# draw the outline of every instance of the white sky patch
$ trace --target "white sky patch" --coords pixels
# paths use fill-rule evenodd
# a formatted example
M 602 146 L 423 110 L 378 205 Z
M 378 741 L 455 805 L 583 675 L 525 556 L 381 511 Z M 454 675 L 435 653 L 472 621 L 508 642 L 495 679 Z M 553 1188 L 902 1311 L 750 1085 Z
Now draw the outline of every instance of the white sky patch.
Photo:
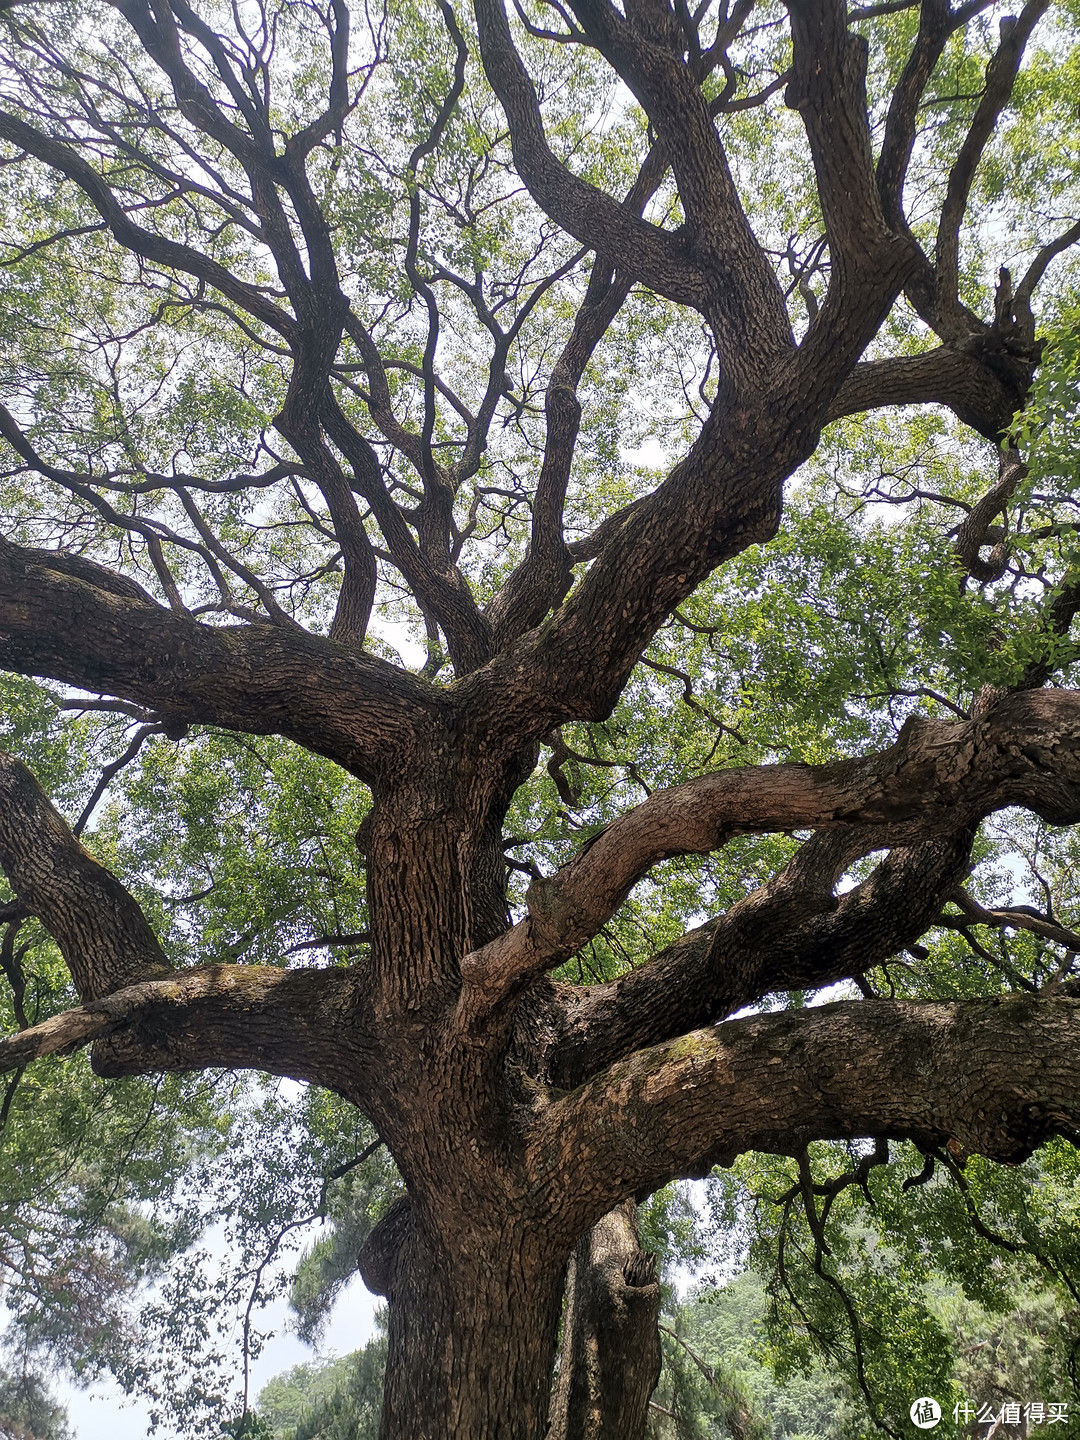
M 393 646 L 398 652 L 404 664 L 411 669 L 420 669 L 427 659 L 427 652 L 425 646 L 415 639 L 408 625 L 403 622 L 390 620 L 373 614 L 369 623 L 369 630 L 380 639 Z
M 294 1332 L 294 1314 L 285 1295 L 278 1295 L 252 1313 L 253 1329 L 266 1336 L 259 1354 L 249 1366 L 249 1406 L 254 1409 L 260 1390 L 274 1377 L 298 1365 L 345 1355 L 364 1346 L 375 1334 L 375 1311 L 383 1302 L 368 1291 L 357 1275 L 339 1292 L 317 1348 L 301 1340 Z M 126 1396 L 118 1384 L 110 1378 L 84 1389 L 66 1381 L 52 1383 L 51 1390 L 66 1407 L 75 1440 L 144 1440 L 149 1433 L 150 1407 L 135 1396 Z M 212 1270 L 226 1261 L 229 1252 L 221 1224 L 211 1227 L 197 1242 L 208 1252 L 203 1269 L 212 1284 Z M 264 1277 L 268 1289 L 280 1275 L 292 1273 L 299 1257 L 295 1250 L 282 1256 Z M 235 1316 L 235 1370 L 238 1390 L 243 1381 L 242 1315 Z M 277 1082 L 283 1095 L 299 1100 L 305 1086 L 286 1078 Z M 305 1244 L 318 1237 L 318 1228 L 313 1225 L 305 1235 Z M 228 1319 L 223 1316 L 223 1331 L 227 1335 Z M 167 1425 L 158 1434 L 172 1434 Z
M 651 469 L 663 468 L 668 462 L 667 454 L 657 436 L 649 436 L 635 449 L 620 449 L 620 458 L 626 463 Z

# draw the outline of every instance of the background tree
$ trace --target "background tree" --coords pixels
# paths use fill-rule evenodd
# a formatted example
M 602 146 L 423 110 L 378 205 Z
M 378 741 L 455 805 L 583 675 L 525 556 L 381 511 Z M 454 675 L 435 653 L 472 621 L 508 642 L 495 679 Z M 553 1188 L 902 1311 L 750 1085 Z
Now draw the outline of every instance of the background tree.
M 811 1234 L 820 1186 L 811 1141 L 914 1142 L 925 1154 L 1019 1162 L 1050 1137 L 1078 1133 L 1077 1007 L 1066 978 L 1080 945 L 1054 884 L 963 887 L 975 860 L 992 861 L 978 823 L 1010 806 L 1057 826 L 1080 819 L 1080 703 L 1069 688 L 1076 590 L 1072 480 L 1052 442 L 1074 391 L 1063 341 L 1041 430 L 1011 429 L 1039 363 L 1035 292 L 1076 241 L 1073 13 L 1035 0 L 1008 17 L 983 4 L 660 5 L 475 6 L 209 5 L 139 0 L 81 7 L 16 2 L 2 7 L 6 537 L 0 544 L 0 664 L 49 681 L 124 744 L 69 829 L 17 753 L 0 760 L 0 858 L 11 888 L 5 924 L 36 918 L 58 945 L 81 1004 L 21 1030 L 1 1050 L 9 1067 L 90 1042 L 102 1077 L 251 1066 L 314 1083 L 347 1100 L 387 1145 L 407 1189 L 362 1245 L 361 1273 L 390 1300 L 382 1436 L 544 1435 L 567 1261 L 575 1254 L 565 1348 L 594 1337 L 605 1425 L 619 1408 L 642 1418 L 655 1376 L 655 1332 L 632 1317 L 660 1300 L 626 1202 L 751 1150 L 795 1158 Z M 555 1384 L 556 1433 L 581 1434 L 591 1393 L 563 1363 Z M 90 850 L 77 841 L 126 765 L 143 806 L 117 799 Z M 427 659 L 411 670 L 378 632 L 386 617 L 415 626 Z M 845 979 L 864 997 L 807 1009 L 804 993 Z M 1051 844 L 1032 819 L 1017 821 L 1009 854 Z M 318 810 L 356 823 L 357 864 Z M 626 451 L 653 432 L 663 460 L 654 473 Z M 245 827 L 234 796 L 250 791 L 262 805 Z

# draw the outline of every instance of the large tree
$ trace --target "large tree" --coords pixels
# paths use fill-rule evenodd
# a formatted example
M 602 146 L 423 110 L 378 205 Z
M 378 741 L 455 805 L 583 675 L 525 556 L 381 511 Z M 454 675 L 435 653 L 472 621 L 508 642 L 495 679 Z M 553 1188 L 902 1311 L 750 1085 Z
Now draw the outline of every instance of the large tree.
M 102 1077 L 248 1065 L 330 1088 L 371 1119 L 408 1188 L 361 1251 L 361 1273 L 390 1300 L 383 1440 L 544 1436 L 633 1433 L 656 1375 L 654 1279 L 626 1202 L 753 1149 L 797 1156 L 815 1139 L 913 1140 L 927 1152 L 1018 1161 L 1050 1137 L 1080 1130 L 1080 1012 L 1062 988 L 1074 937 L 1053 911 L 989 910 L 963 888 L 981 820 L 1012 806 L 1059 826 L 1080 821 L 1080 694 L 1047 683 L 1068 672 L 1076 583 L 1071 488 L 1028 473 L 1012 428 L 1039 367 L 1036 290 L 1077 241 L 1071 11 L 1039 0 L 1000 17 L 988 0 L 699 4 L 596 0 L 378 5 L 140 0 L 92 5 L 3 3 L 4 407 L 6 537 L 0 540 L 0 664 L 140 726 L 104 778 L 146 745 L 219 731 L 283 738 L 365 786 L 371 805 L 355 838 L 365 871 L 361 928 L 300 937 L 276 963 L 200 963 L 164 911 L 211 897 L 162 890 L 154 913 L 82 846 L 20 757 L 0 759 L 0 858 L 12 891 L 4 923 L 36 917 L 60 947 L 82 1003 L 3 1042 L 6 1066 L 88 1042 Z M 739 695 L 788 617 L 769 570 L 788 480 L 815 455 L 825 426 L 886 407 L 899 459 L 868 462 L 870 420 L 834 429 L 816 485 L 907 507 L 846 593 L 849 612 L 869 603 L 895 532 L 910 543 L 893 635 L 866 617 L 879 666 L 840 666 L 817 714 L 818 743 L 778 729 L 740 750 Z M 1013 995 L 900 987 L 884 999 L 866 978 L 948 917 L 957 929 L 1020 927 L 1047 942 Z M 641 676 L 677 681 L 713 745 L 686 751 L 701 772 L 664 787 L 602 729 L 625 692 L 647 706 L 660 691 Z M 506 818 L 526 816 L 543 746 L 564 810 L 588 840 L 549 874 Z M 624 971 L 594 980 L 584 957 L 668 882 L 683 889 Z M 672 622 L 690 638 L 718 637 L 707 702 L 663 640 Z M 768 996 L 847 980 L 865 997 L 741 1016 Z M 414 623 L 427 642 L 422 669 L 396 663 L 382 618 Z M 726 574 L 738 575 L 754 626 L 715 620 Z M 666 437 L 659 472 L 625 457 L 652 425 Z M 599 770 L 615 783 L 583 819 L 580 774 Z M 866 533 L 867 513 L 849 500 L 832 543 Z M 933 414 L 916 454 L 898 441 L 915 414 Z M 735 889 L 716 880 L 725 853 L 747 861 Z M 352 963 L 303 964 L 319 947 Z M 772 671 L 778 701 L 800 676 Z M 571 1256 L 561 1364 L 556 1339 Z

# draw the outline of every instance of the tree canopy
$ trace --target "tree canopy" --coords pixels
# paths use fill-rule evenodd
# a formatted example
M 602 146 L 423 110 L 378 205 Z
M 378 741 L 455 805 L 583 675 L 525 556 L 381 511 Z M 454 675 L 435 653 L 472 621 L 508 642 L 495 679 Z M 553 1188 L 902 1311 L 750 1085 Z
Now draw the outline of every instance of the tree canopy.
M 381 1440 L 636 1440 L 661 1366 L 660 1287 L 642 1203 L 677 1178 L 731 1172 L 730 1223 L 748 1214 L 775 1264 L 770 1325 L 838 1362 L 868 1422 L 898 1431 L 908 1380 L 955 1384 L 938 1301 L 912 1288 L 931 1259 L 964 1302 L 997 1314 L 1018 1283 L 1059 1319 L 1074 1303 L 1080 927 L 1080 694 L 1077 690 L 1078 89 L 1075 4 L 1029 0 L 1016 15 L 989 1 L 687 0 L 393 0 L 121 0 L 0 2 L 0 631 L 4 749 L 0 756 L 0 964 L 9 983 L 3 1112 L 15 1198 L 0 1227 L 22 1341 L 159 1384 L 93 1299 L 157 1275 L 164 1329 L 176 1264 L 205 1224 L 222 1223 L 256 1289 L 291 1225 L 331 1212 L 338 1228 L 304 1265 L 310 1314 L 354 1266 L 389 1303 Z M 1055 1318 L 1036 1374 L 1067 1375 L 1069 1343 Z M 243 1087 L 243 1069 L 305 1082 L 304 1099 Z

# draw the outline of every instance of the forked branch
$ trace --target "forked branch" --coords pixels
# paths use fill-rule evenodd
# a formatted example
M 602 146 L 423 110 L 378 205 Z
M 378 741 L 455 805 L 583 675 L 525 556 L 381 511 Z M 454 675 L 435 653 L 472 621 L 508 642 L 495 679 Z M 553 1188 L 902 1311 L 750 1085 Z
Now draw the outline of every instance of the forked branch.
M 940 215 L 935 252 L 937 292 L 935 308 L 939 323 L 946 333 L 958 323 L 951 318 L 958 312 L 960 233 L 977 167 L 1002 112 L 1009 101 L 1026 45 L 1036 25 L 1049 7 L 1049 0 L 1029 0 L 1018 16 L 1001 19 L 1001 44 L 986 69 L 984 92 L 949 175 L 945 199 Z
M 502 0 L 474 0 L 483 63 L 487 77 L 507 116 L 513 147 L 515 167 L 538 205 L 570 234 L 599 253 L 617 253 L 626 270 L 668 298 L 700 309 L 708 301 L 709 279 L 682 238 L 662 230 L 635 216 L 615 199 L 577 176 L 559 162 L 547 142 L 535 87 L 514 45 Z
M 552 1024 L 557 1037 L 547 1062 L 553 1084 L 569 1089 L 633 1052 L 719 1020 L 778 991 L 815 989 L 861 975 L 913 944 L 939 919 L 939 910 L 969 871 L 973 828 L 967 826 L 954 835 L 891 851 L 862 883 L 837 897 L 835 883 L 856 858 L 877 848 L 873 830 L 817 831 L 775 877 L 714 919 L 612 982 L 587 986 L 557 985 L 552 1000 Z
M 550 879 L 529 886 L 527 918 L 462 963 L 466 988 L 494 1002 L 533 976 L 559 965 L 595 935 L 654 864 L 672 856 L 709 853 L 737 835 L 801 829 L 872 828 L 879 847 L 906 846 L 947 834 L 1007 805 L 1022 805 L 1056 824 L 1073 823 L 1080 815 L 1080 692 L 1040 691 L 1005 696 L 974 721 L 909 720 L 894 745 L 876 755 L 819 766 L 783 765 L 723 770 L 655 794 L 596 836 L 581 855 Z
M 134 702 L 157 714 L 169 730 L 206 722 L 255 734 L 279 733 L 337 761 L 366 781 L 401 763 L 404 737 L 439 707 L 426 682 L 379 660 L 291 626 L 251 625 L 212 628 L 157 604 L 134 582 L 80 556 L 16 546 L 0 539 L 0 665 L 17 673 L 46 677 Z

